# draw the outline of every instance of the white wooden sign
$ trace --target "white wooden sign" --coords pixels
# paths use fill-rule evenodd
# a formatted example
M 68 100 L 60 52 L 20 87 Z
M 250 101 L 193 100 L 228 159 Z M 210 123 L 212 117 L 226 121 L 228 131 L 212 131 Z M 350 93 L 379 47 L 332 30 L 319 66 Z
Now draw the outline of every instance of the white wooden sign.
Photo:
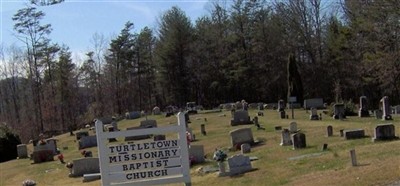
M 191 185 L 188 149 L 186 134 L 186 126 L 184 113 L 177 113 L 178 125 L 163 127 L 121 131 L 107 132 L 103 132 L 103 125 L 101 121 L 96 121 L 96 126 L 98 153 L 100 163 L 101 181 L 103 186 L 116 185 L 120 186 L 125 185 L 147 185 L 164 184 L 182 182 L 186 185 Z M 109 138 L 123 138 L 127 136 L 133 136 L 151 134 L 164 134 L 166 133 L 178 133 L 178 139 L 155 141 L 149 141 L 131 144 L 119 144 L 115 143 L 111 144 L 107 143 Z

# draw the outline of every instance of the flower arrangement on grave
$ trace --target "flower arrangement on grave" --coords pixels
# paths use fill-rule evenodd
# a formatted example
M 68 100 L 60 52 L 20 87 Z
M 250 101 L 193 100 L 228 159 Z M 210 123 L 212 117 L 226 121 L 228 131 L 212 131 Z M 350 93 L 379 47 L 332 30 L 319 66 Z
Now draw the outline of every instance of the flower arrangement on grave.
M 62 153 L 61 152 L 58 156 L 59 161 L 63 164 L 66 163 L 64 161 L 64 157 Z
M 23 180 L 22 185 L 25 186 L 36 186 L 36 182 L 34 180 L 28 179 L 24 181 Z
M 216 149 L 214 153 L 213 159 L 217 161 L 217 162 L 221 162 L 225 161 L 226 157 L 227 159 L 227 154 L 223 151 L 220 149 Z

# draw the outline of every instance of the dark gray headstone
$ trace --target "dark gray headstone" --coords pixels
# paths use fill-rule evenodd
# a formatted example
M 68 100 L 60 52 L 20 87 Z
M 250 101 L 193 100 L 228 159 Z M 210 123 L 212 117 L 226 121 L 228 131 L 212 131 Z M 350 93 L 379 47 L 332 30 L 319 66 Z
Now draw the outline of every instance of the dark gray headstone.
M 81 140 L 79 139 L 83 136 L 89 136 L 89 135 L 88 131 L 80 131 L 75 133 L 76 139 L 77 140 Z
M 84 175 L 85 174 L 99 173 L 100 172 L 99 163 L 99 158 L 87 157 L 88 158 L 84 158 L 73 160 L 73 165 L 72 170 L 70 176 L 73 177 L 79 177 Z
M 384 96 L 380 101 L 382 108 L 383 113 L 382 118 L 382 120 L 392 120 L 391 111 L 390 103 L 389 102 L 389 98 L 386 96 Z
M 205 162 L 205 157 L 204 159 L 205 152 L 204 154 L 204 149 L 203 145 L 190 145 L 189 150 L 189 156 L 194 158 L 195 163 L 201 163 Z
M 397 137 L 395 135 L 395 127 L 394 125 L 390 123 L 391 124 L 383 124 L 376 126 L 374 132 L 374 136 L 373 141 L 382 140 L 390 140 L 397 139 Z
M 356 139 L 365 137 L 365 131 L 362 129 L 354 129 L 350 130 L 344 130 L 343 133 L 344 137 L 346 140 L 351 139 Z
M 243 110 L 238 110 L 233 113 L 233 120 L 231 120 L 231 126 L 233 126 L 245 124 L 251 124 L 253 123 L 250 119 L 248 112 L 249 111 Z
M 358 116 L 361 117 L 369 117 L 368 107 L 367 102 L 367 97 L 365 96 L 361 96 L 359 99 L 360 109 L 359 107 Z
M 252 152 L 251 151 L 251 145 L 247 143 L 243 143 L 245 144 L 242 144 L 240 148 L 241 148 L 241 153 L 243 154 Z
M 249 157 L 242 155 L 234 155 L 233 157 L 229 158 L 228 159 L 228 164 L 230 172 L 229 172 L 231 176 L 245 173 L 250 171 L 253 170 Z
M 331 137 L 333 134 L 333 128 L 330 124 L 328 127 L 327 125 L 327 137 Z
M 336 119 L 345 119 L 346 117 L 345 112 L 345 108 L 344 104 L 342 104 L 336 103 L 338 104 L 334 104 L 334 113 L 333 118 Z
M 28 153 L 27 146 L 26 144 L 19 144 L 21 145 L 17 145 L 17 150 L 18 158 L 21 159 L 26 158 L 28 157 Z
M 295 133 L 297 134 L 293 134 L 292 137 L 293 149 L 307 148 L 306 147 L 306 138 L 305 134 L 301 133 Z
M 82 137 L 79 141 L 79 149 L 89 148 L 92 147 L 96 147 L 97 145 L 97 140 L 96 136 L 82 136 Z

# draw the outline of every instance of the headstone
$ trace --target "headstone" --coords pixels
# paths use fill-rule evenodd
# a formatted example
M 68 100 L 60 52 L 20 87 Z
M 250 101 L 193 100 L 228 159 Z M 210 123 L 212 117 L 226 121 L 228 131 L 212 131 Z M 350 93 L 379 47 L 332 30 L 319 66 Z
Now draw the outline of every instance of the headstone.
M 111 124 L 112 121 L 112 117 L 101 117 L 103 118 L 99 118 L 96 120 L 102 121 L 103 125 L 110 124 Z
M 290 131 L 287 129 L 283 129 L 285 130 L 282 130 L 281 138 L 281 142 L 280 144 L 281 146 L 285 146 L 292 145 L 292 141 L 290 135 Z
M 319 120 L 319 115 L 318 117 L 317 109 L 313 107 L 311 109 L 310 120 Z
M 283 109 L 282 111 L 279 111 L 280 117 L 282 119 L 288 118 L 286 117 L 286 113 Z
M 395 114 L 400 114 L 400 105 L 395 105 L 397 106 L 393 106 L 392 109 L 392 113 Z
M 239 128 L 241 129 L 237 129 L 230 131 L 231 143 L 233 148 L 239 149 L 241 144 L 248 143 L 251 145 L 254 144 L 254 141 L 252 132 L 250 128 Z
M 331 137 L 333 134 L 333 128 L 330 124 L 328 127 L 327 125 L 327 137 Z
M 204 146 L 202 145 L 190 145 L 189 150 L 189 157 L 193 157 L 194 158 L 194 162 L 197 163 L 201 163 L 205 162 L 204 154 L 205 156 L 204 150 Z
M 263 103 L 258 103 L 258 110 L 264 110 L 264 108 Z
M 164 135 L 154 135 L 153 140 L 155 141 L 159 141 L 166 140 L 166 136 Z
M 289 126 L 289 131 L 290 133 L 294 133 L 298 132 L 297 125 L 297 123 L 295 122 L 291 122 Z
M 375 127 L 374 134 L 374 136 L 373 141 L 384 140 L 390 140 L 397 139 L 397 137 L 395 135 L 395 126 L 393 124 L 389 123 L 390 124 L 381 124 Z
M 137 111 L 132 111 L 134 112 L 126 112 L 125 114 L 125 118 L 127 119 L 131 119 L 129 120 L 133 119 L 136 119 L 141 117 L 141 112 Z M 104 122 L 103 123 L 104 125 Z
M 327 150 L 328 146 L 328 144 L 323 144 L 321 151 L 322 150 L 323 151 Z
M 250 117 L 248 113 L 248 111 L 242 110 L 238 110 L 240 111 L 235 111 L 233 114 L 233 120 L 231 120 L 231 126 L 233 126 L 245 124 L 250 124 L 254 123 L 250 120 Z
M 242 144 L 240 148 L 241 148 L 241 153 L 243 154 L 252 152 L 251 151 L 251 145 L 247 143 L 243 143 L 245 144 Z
M 352 166 L 357 166 L 357 162 L 356 158 L 355 149 L 351 149 L 353 150 L 350 150 L 350 154 L 351 158 Z
M 389 100 L 390 99 L 386 96 L 384 96 L 380 101 L 382 108 L 383 113 L 382 118 L 382 120 L 392 120 L 391 111 Z
M 282 99 L 278 101 L 278 112 L 284 111 L 285 110 L 285 106 L 284 99 L 283 101 Z
M 369 117 L 368 107 L 367 102 L 367 97 L 365 96 L 361 96 L 359 99 L 360 109 L 359 107 L 358 116 L 361 117 Z
M 78 146 L 79 150 L 82 149 L 86 148 L 95 147 L 97 146 L 97 141 L 96 136 L 84 136 L 79 140 L 79 144 Z
M 160 108 L 157 106 L 155 106 L 152 111 L 153 115 L 160 115 L 161 113 Z
M 52 150 L 54 155 L 57 154 L 58 154 L 57 145 L 57 140 L 53 138 L 49 138 L 51 139 L 47 139 L 46 142 L 49 147 L 49 149 L 50 149 Z
M 340 137 L 343 137 L 345 135 L 343 133 L 344 129 L 340 129 L 339 131 L 340 133 Z
M 257 113 L 257 116 L 264 116 L 264 112 L 260 111 Z
M 344 130 L 343 133 L 344 137 L 346 140 L 351 139 L 356 139 L 365 137 L 365 131 L 362 129 L 354 129 L 350 130 Z
M 19 159 L 28 158 L 28 154 L 27 145 L 25 144 L 20 144 L 18 145 L 17 146 L 17 151 L 18 157 Z
M 306 146 L 306 138 L 305 134 L 301 133 L 294 133 L 296 134 L 292 134 L 291 138 L 292 136 L 293 149 L 298 149 L 307 147 Z
M 142 120 L 144 121 L 140 121 L 140 127 L 145 128 L 156 128 L 157 126 L 157 121 L 155 120 Z
M 382 119 L 383 114 L 382 110 L 374 110 L 374 114 L 376 119 Z
M 205 124 L 201 124 L 201 134 L 205 136 L 206 134 Z
M 79 177 L 84 175 L 85 174 L 98 173 L 100 172 L 99 163 L 99 158 L 88 157 L 86 158 L 77 159 L 73 160 L 73 165 L 70 176 L 73 177 Z
M 89 135 L 88 131 L 80 131 L 75 133 L 76 139 L 77 140 L 78 140 L 83 136 L 89 136 Z
M 334 104 L 334 113 L 333 118 L 336 119 L 345 119 L 346 117 L 345 112 L 345 108 L 344 104 L 340 104 L 336 103 L 338 104 Z
M 231 176 L 245 173 L 250 171 L 253 170 L 249 157 L 242 155 L 234 155 L 233 157 L 229 158 L 228 159 L 229 172 Z
M 275 126 L 275 130 L 278 131 L 278 130 L 282 130 L 282 126 Z
M 40 149 L 41 144 L 35 147 L 40 147 L 38 148 L 37 148 L 33 151 L 32 158 L 35 164 L 36 163 L 40 163 L 50 161 L 54 161 L 54 155 L 53 150 L 49 149 L 47 146 L 43 145 L 44 149 Z
M 323 99 L 321 98 L 315 98 L 311 99 L 308 99 L 304 100 L 304 104 L 302 105 L 305 107 L 303 108 L 307 110 L 312 108 L 313 107 L 317 109 L 321 109 L 325 108 L 324 106 Z

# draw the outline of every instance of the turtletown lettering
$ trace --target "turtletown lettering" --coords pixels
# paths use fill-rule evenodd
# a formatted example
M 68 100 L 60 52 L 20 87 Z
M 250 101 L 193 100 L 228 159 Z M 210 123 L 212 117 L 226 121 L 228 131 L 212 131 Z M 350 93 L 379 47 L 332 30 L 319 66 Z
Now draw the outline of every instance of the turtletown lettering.
M 117 146 L 109 146 L 109 153 L 122 153 L 130 151 L 140 150 L 159 149 L 165 148 L 178 147 L 178 140 L 163 140 L 165 141 L 160 141 L 148 142 L 136 144 L 125 144 Z
M 177 156 L 179 155 L 178 150 L 179 149 L 167 149 L 165 150 L 154 151 L 148 152 L 140 152 L 138 153 L 126 154 L 110 155 L 109 158 L 109 163 L 117 163 L 123 161 L 131 161 L 145 159 L 155 159 L 171 157 Z

